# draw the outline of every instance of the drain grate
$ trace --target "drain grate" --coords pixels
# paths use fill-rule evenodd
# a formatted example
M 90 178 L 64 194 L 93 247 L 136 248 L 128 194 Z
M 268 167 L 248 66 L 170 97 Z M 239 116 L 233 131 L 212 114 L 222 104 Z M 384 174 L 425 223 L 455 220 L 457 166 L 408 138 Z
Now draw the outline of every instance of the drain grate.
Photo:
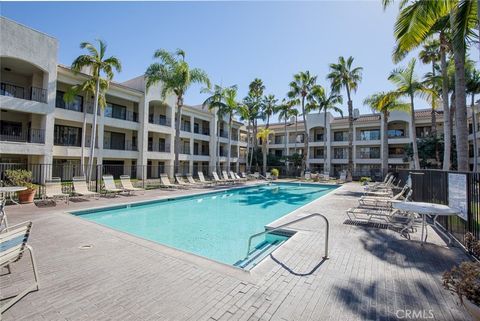
M 79 246 L 79 249 L 84 250 L 92 249 L 93 247 L 93 245 L 91 244 L 87 244 Z

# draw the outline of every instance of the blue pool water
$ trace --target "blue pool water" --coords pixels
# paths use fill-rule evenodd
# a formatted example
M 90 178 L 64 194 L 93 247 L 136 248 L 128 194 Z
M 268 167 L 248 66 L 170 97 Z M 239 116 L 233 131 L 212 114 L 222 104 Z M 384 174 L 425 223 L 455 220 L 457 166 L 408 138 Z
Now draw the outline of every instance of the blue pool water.
M 275 183 L 275 184 L 251 187 L 167 200 L 155 201 L 105 209 L 82 211 L 72 213 L 88 220 L 153 241 L 202 256 L 228 264 L 234 264 L 239 260 L 244 258 L 249 236 L 264 230 L 264 226 L 302 206 L 332 191 L 337 186 L 325 185 L 289 183 Z M 254 240 L 253 244 L 259 244 L 265 241 L 265 236 L 259 240 Z

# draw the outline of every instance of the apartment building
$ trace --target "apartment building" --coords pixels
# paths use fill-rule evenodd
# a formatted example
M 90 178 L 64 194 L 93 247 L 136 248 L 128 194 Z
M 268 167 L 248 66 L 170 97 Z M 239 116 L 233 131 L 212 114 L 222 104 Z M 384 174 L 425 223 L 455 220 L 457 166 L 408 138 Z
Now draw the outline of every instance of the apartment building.
M 0 163 L 21 164 L 49 164 L 45 177 L 54 176 L 69 177 L 80 173 L 82 132 L 85 136 L 84 158 L 89 155 L 93 117 L 93 95 L 80 92 L 71 103 L 65 103 L 63 96 L 71 86 L 82 83 L 87 78 L 87 74 L 75 74 L 68 67 L 57 64 L 58 41 L 54 38 L 2 17 L 0 21 Z M 129 174 L 136 177 L 156 178 L 162 172 L 173 176 L 174 171 L 195 173 L 198 169 L 207 172 L 214 168 L 218 148 L 221 167 L 226 167 L 228 152 L 228 132 L 226 119 L 218 120 L 215 112 L 204 109 L 200 106 L 183 106 L 181 122 L 180 168 L 174 170 L 175 97 L 168 97 L 165 101 L 160 98 L 160 85 L 146 89 L 144 77 L 140 76 L 123 83 L 112 82 L 106 96 L 106 107 L 99 111 L 94 163 L 100 165 L 115 174 Z M 245 169 L 246 132 L 241 122 L 234 121 L 231 131 L 231 168 L 237 171 Z M 218 145 L 216 137 L 217 129 L 220 136 Z

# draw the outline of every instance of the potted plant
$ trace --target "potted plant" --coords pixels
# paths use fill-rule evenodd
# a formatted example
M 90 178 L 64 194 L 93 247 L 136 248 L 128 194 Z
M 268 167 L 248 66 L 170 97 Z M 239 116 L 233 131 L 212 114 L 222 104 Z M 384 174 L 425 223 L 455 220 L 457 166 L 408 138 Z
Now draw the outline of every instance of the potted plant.
M 458 296 L 460 303 L 464 305 L 467 310 L 475 320 L 480 320 L 480 263 L 476 260 L 472 262 L 466 261 L 448 271 L 443 274 L 443 283 L 444 287 L 454 294 Z M 469 254 L 476 258 L 478 258 L 480 254 L 480 241 L 476 240 L 472 233 L 469 232 L 465 234 L 464 241 L 465 247 Z
M 360 179 L 360 183 L 363 185 L 369 185 L 367 184 L 373 180 L 369 177 L 363 176 L 365 177 L 361 177 Z
M 12 186 L 19 186 L 26 187 L 26 190 L 17 192 L 18 196 L 19 202 L 23 204 L 27 203 L 31 203 L 33 202 L 37 187 L 36 185 L 32 183 L 32 172 L 30 171 L 19 169 L 13 170 L 5 170 L 5 176 L 7 185 Z
M 275 168 L 274 167 L 271 171 L 271 176 L 272 174 L 273 179 L 277 179 L 279 175 L 279 170 Z

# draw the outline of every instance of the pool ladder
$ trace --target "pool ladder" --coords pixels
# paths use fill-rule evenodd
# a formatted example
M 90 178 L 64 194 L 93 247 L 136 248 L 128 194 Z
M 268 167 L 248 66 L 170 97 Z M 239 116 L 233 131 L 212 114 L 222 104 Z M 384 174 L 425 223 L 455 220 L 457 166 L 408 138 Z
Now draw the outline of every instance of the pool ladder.
M 245 257 L 245 259 L 247 259 L 250 253 L 251 243 L 252 243 L 252 239 L 261 235 L 271 233 L 278 230 L 290 225 L 316 216 L 321 217 L 324 221 L 326 225 L 325 242 L 325 252 L 324 259 L 328 259 L 328 252 L 329 230 L 329 222 L 327 218 L 322 214 L 318 213 L 314 213 L 308 215 L 289 222 L 276 227 L 275 228 L 266 230 L 262 232 L 260 232 L 249 237 L 248 244 L 247 253 Z

